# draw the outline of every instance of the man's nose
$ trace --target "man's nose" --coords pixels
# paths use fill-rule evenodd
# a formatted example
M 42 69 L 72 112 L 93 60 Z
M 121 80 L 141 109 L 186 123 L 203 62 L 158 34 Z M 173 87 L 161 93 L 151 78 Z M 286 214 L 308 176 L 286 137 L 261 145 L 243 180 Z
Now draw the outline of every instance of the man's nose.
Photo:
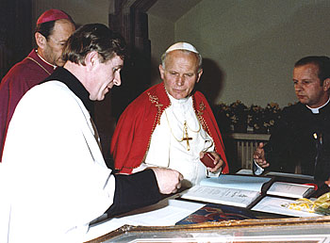
M 113 83 L 114 81 L 114 85 L 119 86 L 121 85 L 121 77 L 119 72 L 118 74 L 116 74 Z
M 302 88 L 301 84 L 298 82 L 294 84 L 294 89 L 297 91 L 301 90 Z
M 177 85 L 180 86 L 184 85 L 185 79 L 183 75 L 182 75 L 178 77 L 177 81 Z

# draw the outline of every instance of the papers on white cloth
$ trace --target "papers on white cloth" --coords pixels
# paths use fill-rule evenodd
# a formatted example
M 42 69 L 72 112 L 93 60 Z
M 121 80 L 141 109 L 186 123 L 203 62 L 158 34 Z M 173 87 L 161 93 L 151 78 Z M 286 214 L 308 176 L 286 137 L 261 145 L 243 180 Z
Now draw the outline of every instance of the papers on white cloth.
M 188 216 L 205 205 L 206 204 L 201 203 L 189 202 L 172 198 L 168 199 L 165 199 L 156 204 L 140 209 L 135 210 L 127 214 L 121 215 L 123 216 L 113 218 L 108 220 L 91 226 L 87 235 L 86 241 L 93 239 L 117 229 L 122 226 L 126 224 L 136 226 L 170 226 L 175 225 L 175 223 Z

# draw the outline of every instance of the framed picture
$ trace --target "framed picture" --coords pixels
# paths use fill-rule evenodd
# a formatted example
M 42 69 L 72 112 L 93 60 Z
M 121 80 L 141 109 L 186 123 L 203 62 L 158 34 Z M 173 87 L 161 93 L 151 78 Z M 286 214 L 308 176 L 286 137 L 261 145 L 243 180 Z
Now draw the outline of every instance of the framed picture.
M 213 222 L 189 225 L 185 225 L 169 226 L 165 227 L 161 226 L 156 227 L 152 226 L 135 226 L 125 225 L 114 231 L 87 242 L 89 243 L 112 242 L 110 243 L 123 242 L 130 243 L 159 242 L 163 242 L 167 243 L 172 242 L 229 242 L 234 243 L 243 242 L 247 243 L 268 242 L 276 243 L 293 242 L 313 243 L 320 242 L 330 242 L 330 216 L 324 216 L 320 217 L 290 218 L 233 220 L 217 222 Z

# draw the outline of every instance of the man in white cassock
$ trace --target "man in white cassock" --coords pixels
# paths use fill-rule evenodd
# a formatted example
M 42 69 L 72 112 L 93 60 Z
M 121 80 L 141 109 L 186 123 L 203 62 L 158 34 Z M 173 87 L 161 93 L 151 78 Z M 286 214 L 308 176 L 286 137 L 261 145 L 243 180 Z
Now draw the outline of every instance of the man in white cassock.
M 223 142 L 218 126 L 208 102 L 202 93 L 195 90 L 195 86 L 199 81 L 203 72 L 201 56 L 194 46 L 186 42 L 177 42 L 169 47 L 162 56 L 159 69 L 162 82 L 146 90 L 127 107 L 118 121 L 111 143 L 111 152 L 115 161 L 115 168 L 122 173 L 134 173 L 153 166 L 172 168 L 183 174 L 187 186 L 198 184 L 200 180 L 211 174 L 217 176 L 222 168 L 222 173 L 228 173 L 229 169 L 225 154 L 225 150 Z M 199 158 L 206 152 L 212 153 L 215 159 L 213 166 L 205 166 Z
M 102 24 L 90 24 L 81 27 L 69 38 L 64 51 L 63 57 L 66 62 L 63 68 L 59 68 L 41 84 L 36 86 L 26 93 L 17 106 L 10 124 L 3 155 L 3 163 L 0 168 L 0 242 L 82 242 L 88 230 L 89 223 L 106 212 L 111 216 L 159 201 L 162 194 L 174 193 L 179 187 L 182 175 L 174 170 L 155 168 L 131 176 L 115 175 L 107 168 L 101 153 L 98 134 L 90 115 L 94 100 L 103 100 L 106 93 L 115 85 L 121 85 L 120 73 L 125 53 L 125 44 L 121 37 L 115 34 Z

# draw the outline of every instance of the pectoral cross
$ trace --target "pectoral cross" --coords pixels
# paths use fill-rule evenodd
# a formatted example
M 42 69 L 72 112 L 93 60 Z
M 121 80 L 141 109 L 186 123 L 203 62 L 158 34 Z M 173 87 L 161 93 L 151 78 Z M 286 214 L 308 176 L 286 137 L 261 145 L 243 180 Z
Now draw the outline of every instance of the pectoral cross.
M 184 121 L 183 132 L 184 132 L 183 136 L 182 141 L 186 141 L 187 143 L 187 151 L 190 151 L 190 147 L 189 140 L 192 140 L 193 138 L 188 136 L 188 129 L 186 121 Z

